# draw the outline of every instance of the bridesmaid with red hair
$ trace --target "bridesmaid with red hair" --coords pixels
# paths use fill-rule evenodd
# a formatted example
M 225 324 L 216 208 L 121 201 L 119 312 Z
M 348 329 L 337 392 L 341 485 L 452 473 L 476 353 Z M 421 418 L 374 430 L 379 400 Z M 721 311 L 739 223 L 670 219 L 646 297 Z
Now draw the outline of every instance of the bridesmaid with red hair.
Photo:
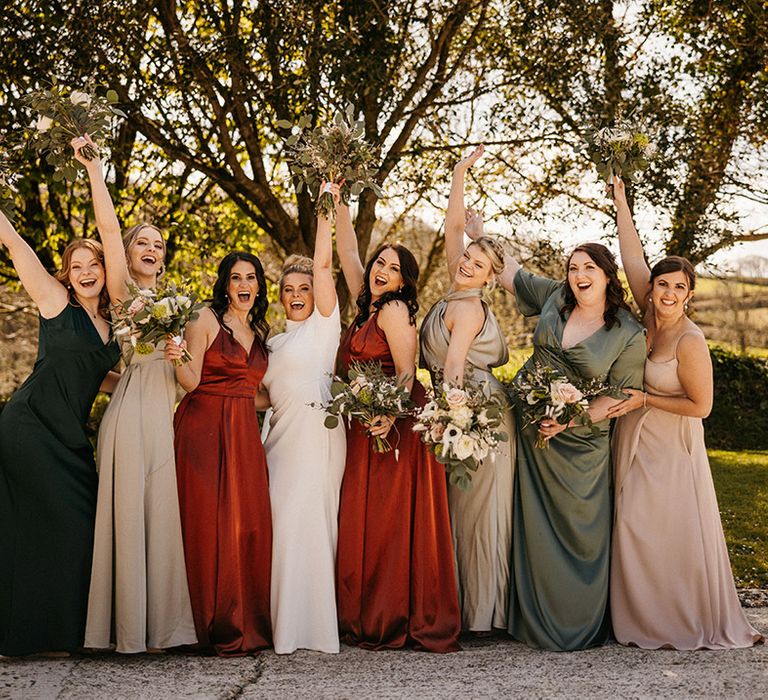
M 347 433 L 347 458 L 340 498 L 337 567 L 337 595 L 341 640 L 368 649 L 390 649 L 411 645 L 416 649 L 437 652 L 457 651 L 461 624 L 456 584 L 444 466 L 438 464 L 413 428 L 412 419 L 375 418 L 367 428 L 354 421 Z M 415 321 L 418 266 L 410 250 L 400 245 L 381 245 L 363 269 L 348 207 L 341 204 L 337 216 L 337 245 L 343 273 L 352 297 L 357 297 L 358 314 L 340 341 L 339 360 L 345 372 L 353 361 L 379 361 L 385 372 L 408 384 L 413 401 L 420 406 L 427 402 L 424 388 L 414 379 L 417 338 Z M 395 449 L 380 454 L 374 449 L 372 436 L 387 437 Z

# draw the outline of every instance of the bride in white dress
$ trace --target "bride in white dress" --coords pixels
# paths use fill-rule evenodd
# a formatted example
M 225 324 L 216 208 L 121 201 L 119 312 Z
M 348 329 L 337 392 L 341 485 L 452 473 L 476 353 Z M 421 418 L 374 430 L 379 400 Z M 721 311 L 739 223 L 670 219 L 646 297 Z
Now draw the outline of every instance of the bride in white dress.
M 271 613 L 275 653 L 288 654 L 300 648 L 336 654 L 339 648 L 335 587 L 335 570 L 339 493 L 346 458 L 346 442 L 343 426 L 330 430 L 324 426 L 324 412 L 308 404 L 326 402 L 330 397 L 330 374 L 333 370 L 340 336 L 340 317 L 332 271 L 331 222 L 322 217 L 318 217 L 314 260 L 293 255 L 286 261 L 280 283 L 280 298 L 287 316 L 286 331 L 269 340 L 269 367 L 262 383 L 269 393 L 272 408 L 264 441 L 269 473 L 273 526 L 273 545 L 271 591 Z M 338 186 L 332 186 L 332 192 L 338 202 Z

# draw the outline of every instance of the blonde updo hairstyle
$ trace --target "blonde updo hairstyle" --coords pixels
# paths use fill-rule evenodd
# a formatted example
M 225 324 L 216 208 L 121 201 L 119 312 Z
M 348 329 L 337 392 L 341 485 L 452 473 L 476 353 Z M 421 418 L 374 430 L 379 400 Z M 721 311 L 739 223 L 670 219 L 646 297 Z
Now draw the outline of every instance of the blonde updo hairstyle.
M 491 236 L 485 235 L 479 237 L 470 243 L 467 247 L 476 246 L 487 256 L 491 264 L 491 268 L 494 276 L 488 284 L 489 289 L 495 288 L 495 275 L 499 274 L 504 270 L 505 264 L 505 250 L 503 245 L 499 240 Z
M 156 279 L 158 280 L 164 275 L 165 271 L 166 242 L 159 228 L 151 223 L 145 222 L 141 222 L 131 227 L 125 231 L 122 238 L 127 260 L 128 254 L 131 247 L 135 242 L 141 232 L 145 229 L 149 228 L 158 232 L 163 242 L 163 263 L 157 274 Z M 130 262 L 129 267 L 130 270 Z
M 284 262 L 281 273 L 281 277 L 279 283 L 279 290 L 282 295 L 285 277 L 290 274 L 295 273 L 304 274 L 313 277 L 313 260 L 309 257 L 293 254 L 288 257 Z

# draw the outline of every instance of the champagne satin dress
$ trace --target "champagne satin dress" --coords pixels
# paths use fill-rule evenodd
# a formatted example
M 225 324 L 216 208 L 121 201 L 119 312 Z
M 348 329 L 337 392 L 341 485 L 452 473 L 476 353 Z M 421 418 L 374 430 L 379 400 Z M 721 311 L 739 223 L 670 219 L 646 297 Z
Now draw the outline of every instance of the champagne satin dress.
M 740 648 L 754 645 L 762 636 L 747 621 L 736 593 L 705 445 L 702 420 L 650 407 L 633 411 L 618 420 L 613 441 L 616 498 L 611 567 L 611 612 L 615 636 L 620 643 L 651 649 L 667 647 L 683 650 Z M 673 396 L 685 395 L 677 374 L 678 360 L 674 358 L 666 362 L 645 361 L 645 388 L 653 394 Z

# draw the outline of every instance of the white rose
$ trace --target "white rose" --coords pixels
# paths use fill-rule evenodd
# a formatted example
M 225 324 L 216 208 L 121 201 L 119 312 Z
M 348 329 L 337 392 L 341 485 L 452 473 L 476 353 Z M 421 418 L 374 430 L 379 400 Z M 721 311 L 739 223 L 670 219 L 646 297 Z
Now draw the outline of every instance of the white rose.
M 73 105 L 83 105 L 87 107 L 91 105 L 91 97 L 86 93 L 74 90 L 70 93 L 70 100 Z
M 468 428 L 471 424 L 473 416 L 473 410 L 467 406 L 461 406 L 457 408 L 453 408 L 449 413 L 450 418 L 452 423 L 463 429 Z
M 488 416 L 486 409 L 483 409 L 477 416 L 477 421 L 480 426 L 485 426 L 490 424 L 491 420 Z
M 474 451 L 475 442 L 469 435 L 463 434 L 456 439 L 453 444 L 453 452 L 457 459 L 464 460 L 472 456 Z
M 446 391 L 445 395 L 448 406 L 452 409 L 457 408 L 466 404 L 468 399 L 466 392 L 458 387 L 452 387 Z
M 191 300 L 188 296 L 182 295 L 176 296 L 176 302 L 180 308 L 187 309 L 191 304 Z
M 37 121 L 36 125 L 36 129 L 42 133 L 48 131 L 51 127 L 53 123 L 52 119 L 46 116 L 40 116 Z

